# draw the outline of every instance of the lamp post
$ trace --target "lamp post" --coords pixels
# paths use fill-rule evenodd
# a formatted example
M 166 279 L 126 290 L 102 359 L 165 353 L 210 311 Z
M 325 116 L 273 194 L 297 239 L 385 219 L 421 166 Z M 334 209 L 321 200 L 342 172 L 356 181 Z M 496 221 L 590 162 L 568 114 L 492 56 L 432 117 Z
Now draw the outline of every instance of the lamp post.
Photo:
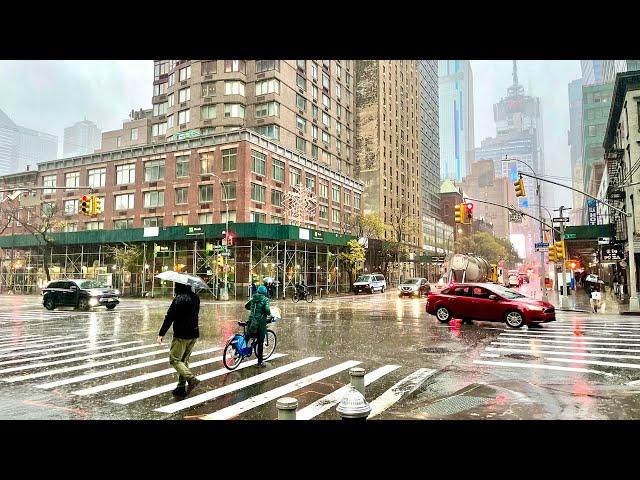
M 545 283 L 544 252 L 540 251 L 540 265 L 539 269 L 540 287 L 542 294 L 542 298 L 546 301 L 548 301 L 548 296 Z M 541 211 L 542 205 L 540 183 L 536 178 L 536 194 L 538 198 L 538 218 L 542 218 L 542 213 Z M 514 161 L 522 163 L 528 167 L 537 178 L 538 175 L 532 167 L 526 162 L 522 160 L 505 158 L 500 161 L 507 162 Z M 539 225 L 540 242 L 544 241 L 543 227 L 541 223 Z
M 228 247 L 229 229 L 229 203 L 228 196 L 227 187 L 220 177 L 213 173 L 208 173 L 207 175 L 218 179 L 223 189 L 224 193 L 224 199 L 226 206 L 225 233 L 225 247 Z M 220 300 L 229 300 L 228 289 L 228 266 L 227 261 L 228 257 L 226 254 L 224 257 L 224 285 L 220 292 Z M 228 248 L 227 251 L 228 254 Z

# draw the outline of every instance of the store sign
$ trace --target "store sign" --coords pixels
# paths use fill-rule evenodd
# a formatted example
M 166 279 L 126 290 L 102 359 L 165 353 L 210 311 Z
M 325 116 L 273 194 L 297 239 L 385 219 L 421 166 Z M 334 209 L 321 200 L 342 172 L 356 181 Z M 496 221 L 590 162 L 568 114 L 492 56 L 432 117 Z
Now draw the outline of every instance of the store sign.
M 203 229 L 202 227 L 188 227 L 188 229 L 186 235 L 192 235 L 190 236 L 197 235 L 202 235 L 204 234 Z
M 612 244 L 610 245 L 605 245 L 601 246 L 600 256 L 602 261 L 619 261 L 624 259 L 624 249 L 622 244 Z
M 299 231 L 299 239 L 305 240 L 309 240 L 309 230 L 307 229 L 300 228 Z
M 324 240 L 324 236 L 322 231 L 320 231 L 314 230 L 313 235 L 313 240 L 319 241 L 323 241 Z
M 190 130 L 183 132 L 179 132 L 174 135 L 174 139 L 177 140 L 183 140 L 189 138 L 194 138 L 200 136 L 199 132 L 195 130 Z
M 597 205 L 595 200 L 593 199 L 589 199 L 587 200 L 588 210 L 588 219 L 589 225 L 597 225 Z
M 143 237 L 157 237 L 159 234 L 159 227 L 145 227 L 143 231 Z

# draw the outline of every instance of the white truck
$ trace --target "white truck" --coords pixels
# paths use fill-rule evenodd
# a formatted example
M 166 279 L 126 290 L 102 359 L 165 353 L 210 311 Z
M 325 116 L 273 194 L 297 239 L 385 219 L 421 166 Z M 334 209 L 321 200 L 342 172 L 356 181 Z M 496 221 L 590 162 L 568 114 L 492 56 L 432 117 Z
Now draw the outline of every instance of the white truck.
M 473 255 L 456 254 L 451 258 L 445 277 L 448 283 L 479 282 L 486 282 L 492 280 L 492 268 L 488 261 L 484 258 L 479 256 Z

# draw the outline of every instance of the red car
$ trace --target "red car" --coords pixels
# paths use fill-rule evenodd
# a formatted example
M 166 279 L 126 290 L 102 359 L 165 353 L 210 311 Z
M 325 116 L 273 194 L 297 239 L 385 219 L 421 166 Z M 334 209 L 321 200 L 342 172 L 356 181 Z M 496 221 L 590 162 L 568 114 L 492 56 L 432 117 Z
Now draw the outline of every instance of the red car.
M 435 316 L 440 322 L 447 323 L 453 318 L 460 318 L 466 320 L 476 319 L 480 320 L 505 322 L 509 327 L 518 328 L 526 324 L 534 324 L 555 321 L 555 307 L 548 302 L 532 299 L 516 292 L 494 284 L 457 284 L 443 290 L 439 293 L 433 293 L 428 296 L 426 307 L 426 312 Z

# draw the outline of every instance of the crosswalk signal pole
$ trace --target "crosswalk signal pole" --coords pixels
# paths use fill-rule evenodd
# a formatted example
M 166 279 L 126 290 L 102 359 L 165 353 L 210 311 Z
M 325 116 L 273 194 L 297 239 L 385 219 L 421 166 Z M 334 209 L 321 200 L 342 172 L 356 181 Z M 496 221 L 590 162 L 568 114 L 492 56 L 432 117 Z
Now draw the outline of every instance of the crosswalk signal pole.
M 563 253 L 561 261 L 562 263 L 562 293 L 560 296 L 560 308 L 568 308 L 568 293 L 566 283 L 566 265 L 564 247 L 565 243 L 564 230 L 564 222 L 560 222 L 560 228 L 561 244 L 563 248 Z M 560 206 L 560 208 L 553 211 L 559 211 L 559 216 L 562 217 L 564 210 L 570 210 L 570 208 L 565 208 L 564 206 Z

